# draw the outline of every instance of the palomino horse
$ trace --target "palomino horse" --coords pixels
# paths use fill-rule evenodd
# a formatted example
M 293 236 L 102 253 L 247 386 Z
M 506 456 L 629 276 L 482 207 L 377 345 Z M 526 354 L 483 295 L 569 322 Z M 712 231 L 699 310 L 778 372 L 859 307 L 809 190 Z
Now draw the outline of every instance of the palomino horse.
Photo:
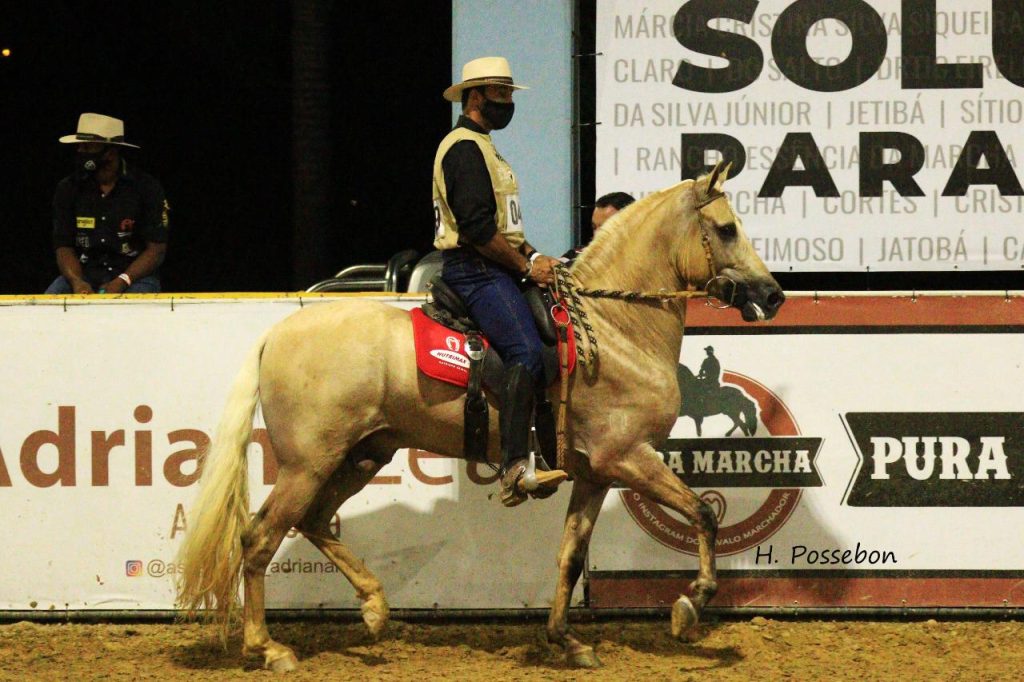
M 724 435 L 729 436 L 738 428 L 745 436 L 752 436 L 757 428 L 757 411 L 755 402 L 743 394 L 739 388 L 732 386 L 704 387 L 688 367 L 679 363 L 677 370 L 677 377 L 682 397 L 678 416 L 688 416 L 694 420 L 697 437 L 702 436 L 702 424 L 704 417 L 722 414 L 730 418 L 734 424 Z
M 227 621 L 236 605 L 239 583 L 244 577 L 243 652 L 263 656 L 267 668 L 287 671 L 298 665 L 292 650 L 270 638 L 264 614 L 264 573 L 284 536 L 293 526 L 327 556 L 350 581 L 362 602 L 362 618 L 372 635 L 381 633 L 390 613 L 380 582 L 356 556 L 329 532 L 329 521 L 341 504 L 361 490 L 398 449 L 411 447 L 462 458 L 464 390 L 425 377 L 417 371 L 409 313 L 379 302 L 354 300 L 307 307 L 272 327 L 249 353 L 230 391 L 226 407 L 203 466 L 200 488 L 181 549 L 178 605 L 187 612 L 213 608 Z M 570 378 L 570 438 L 566 466 L 574 480 L 558 558 L 558 583 L 546 630 L 549 641 L 563 647 L 572 666 L 600 666 L 592 648 L 570 633 L 567 623 L 570 596 L 583 568 L 587 546 L 606 492 L 615 481 L 683 515 L 699 532 L 699 572 L 689 597 L 682 595 L 672 609 L 672 630 L 677 636 L 697 622 L 702 609 L 716 591 L 714 552 L 717 524 L 713 512 L 658 457 L 655 446 L 666 439 L 677 417 L 680 396 L 676 376 L 687 306 L 678 300 L 661 302 L 594 299 L 585 304 L 594 337 L 601 343 L 599 360 Z M 726 175 L 717 168 L 709 177 L 686 181 L 639 200 L 607 223 L 572 268 L 580 287 L 656 291 L 702 287 L 741 310 L 746 321 L 772 318 L 785 297 L 752 247 L 721 188 Z M 279 468 L 277 482 L 260 510 L 250 519 L 246 457 L 254 411 L 260 403 Z M 497 416 L 492 414 L 489 460 L 499 462 Z

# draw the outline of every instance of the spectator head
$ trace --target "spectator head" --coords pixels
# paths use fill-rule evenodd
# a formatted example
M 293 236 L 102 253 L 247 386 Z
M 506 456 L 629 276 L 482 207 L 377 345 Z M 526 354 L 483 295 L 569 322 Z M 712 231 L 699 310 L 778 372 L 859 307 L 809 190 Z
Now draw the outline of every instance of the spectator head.
M 630 194 L 623 192 L 613 192 L 602 196 L 596 200 L 594 209 L 592 215 L 592 228 L 595 232 L 613 215 L 622 209 L 634 202 L 635 200 Z

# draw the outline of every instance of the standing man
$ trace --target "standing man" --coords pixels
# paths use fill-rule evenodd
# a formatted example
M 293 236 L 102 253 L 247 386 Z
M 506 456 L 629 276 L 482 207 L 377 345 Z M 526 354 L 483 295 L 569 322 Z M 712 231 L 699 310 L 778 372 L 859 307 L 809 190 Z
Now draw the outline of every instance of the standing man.
M 534 396 L 542 378 L 542 342 L 519 286 L 529 283 L 553 284 L 555 259 L 541 254 L 526 241 L 518 185 L 512 169 L 497 151 L 491 139 L 490 131 L 506 128 L 514 115 L 513 91 L 525 87 L 514 83 L 508 61 L 501 57 L 483 57 L 466 63 L 462 71 L 462 81 L 447 88 L 442 95 L 449 101 L 462 103 L 462 113 L 453 130 L 441 141 L 433 164 L 433 194 L 435 218 L 435 247 L 443 252 L 442 280 L 464 299 L 473 317 L 505 363 L 500 423 L 502 459 L 501 500 L 505 506 L 514 506 L 526 500 L 515 485 L 525 471 Z
M 53 202 L 53 241 L 60 275 L 46 290 L 46 294 L 139 293 L 156 293 L 161 290 L 157 270 L 165 257 L 169 223 L 168 217 L 169 207 L 160 183 L 150 175 L 129 167 L 122 155 L 122 149 L 139 147 L 125 141 L 123 121 L 93 112 L 80 115 L 77 132 L 60 138 L 60 143 L 76 145 L 76 171 L 58 183 Z

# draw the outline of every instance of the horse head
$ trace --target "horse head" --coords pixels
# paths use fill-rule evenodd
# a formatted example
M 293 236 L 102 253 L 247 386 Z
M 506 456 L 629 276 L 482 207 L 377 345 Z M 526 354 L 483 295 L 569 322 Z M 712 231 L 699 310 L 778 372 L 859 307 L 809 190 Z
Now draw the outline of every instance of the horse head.
M 676 252 L 676 266 L 683 281 L 688 285 L 707 290 L 713 297 L 741 311 L 743 319 L 749 322 L 772 319 L 786 299 L 781 288 L 754 249 L 743 228 L 742 221 L 734 213 L 729 200 L 723 189 L 731 165 L 718 164 L 710 173 L 690 183 L 681 183 L 682 199 L 687 210 L 683 210 L 683 216 L 688 222 L 682 233 L 682 242 Z

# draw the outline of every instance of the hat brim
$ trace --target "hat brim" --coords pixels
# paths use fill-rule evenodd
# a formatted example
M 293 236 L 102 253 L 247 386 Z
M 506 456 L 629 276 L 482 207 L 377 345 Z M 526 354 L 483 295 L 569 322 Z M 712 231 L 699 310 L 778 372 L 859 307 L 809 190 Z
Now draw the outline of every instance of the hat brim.
M 487 85 L 496 85 L 509 87 L 518 90 L 530 89 L 526 86 L 509 83 L 507 80 L 483 78 L 485 79 L 476 79 L 455 84 L 452 85 L 445 90 L 443 94 L 444 99 L 451 102 L 457 102 L 461 101 L 461 95 L 462 91 L 469 88 Z
M 90 137 L 86 138 L 80 137 L 76 134 L 60 137 L 58 142 L 65 144 L 76 144 L 96 142 L 101 144 L 118 146 L 136 149 L 141 148 L 137 145 L 121 141 L 112 141 L 104 139 L 98 139 Z

